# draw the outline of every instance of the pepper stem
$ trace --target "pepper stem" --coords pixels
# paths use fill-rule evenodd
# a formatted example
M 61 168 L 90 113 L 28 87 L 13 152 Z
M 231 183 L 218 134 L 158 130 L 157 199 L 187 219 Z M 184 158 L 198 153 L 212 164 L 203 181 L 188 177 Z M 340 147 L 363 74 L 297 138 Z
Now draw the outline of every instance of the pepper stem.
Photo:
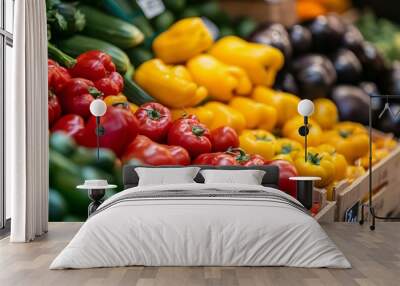
M 96 88 L 94 87 L 88 87 L 88 93 L 94 97 L 96 98 L 104 95 L 103 94 L 103 93 Z
M 240 163 L 244 163 L 250 160 L 250 156 L 241 148 L 234 148 L 230 147 L 225 153 L 233 155 L 236 155 L 235 160 Z
M 197 125 L 194 125 L 192 128 L 192 133 L 197 136 L 201 136 L 205 133 L 205 129 L 201 126 Z
M 72 68 L 76 63 L 76 60 L 63 52 L 57 48 L 52 44 L 49 41 L 48 44 L 48 56 L 53 59 L 57 62 L 64 66 L 68 68 Z
M 152 120 L 159 120 L 163 117 L 165 117 L 165 115 L 161 115 L 161 113 L 155 109 L 143 109 L 146 110 L 148 117 Z

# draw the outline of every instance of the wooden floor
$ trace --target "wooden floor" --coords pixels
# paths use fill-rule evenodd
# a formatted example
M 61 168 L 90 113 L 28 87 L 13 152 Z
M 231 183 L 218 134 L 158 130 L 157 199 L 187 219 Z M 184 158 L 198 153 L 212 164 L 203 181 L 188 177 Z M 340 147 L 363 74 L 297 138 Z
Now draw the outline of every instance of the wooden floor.
M 77 270 L 48 270 L 48 266 L 54 258 L 58 254 L 80 227 L 80 223 L 51 223 L 48 234 L 34 242 L 29 244 L 10 244 L 7 237 L 0 241 L 0 286 L 15 286 L 19 285 L 38 286 L 46 285 L 59 286 L 103 285 L 170 286 L 191 285 L 196 286 L 217 285 L 236 286 L 289 285 L 379 285 L 385 286 L 400 285 L 400 223 L 379 223 L 375 232 L 369 231 L 368 226 L 363 226 L 338 223 L 324 225 L 324 228 L 351 262 L 354 269 L 346 270 L 324 269 L 308 269 L 276 267 L 141 267 Z

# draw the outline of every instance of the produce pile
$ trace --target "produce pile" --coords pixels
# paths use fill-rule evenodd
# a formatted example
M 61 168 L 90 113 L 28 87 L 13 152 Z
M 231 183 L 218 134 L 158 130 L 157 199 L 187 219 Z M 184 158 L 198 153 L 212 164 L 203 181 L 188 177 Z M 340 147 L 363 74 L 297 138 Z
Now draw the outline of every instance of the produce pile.
M 91 1 L 77 5 L 53 0 L 48 2 L 49 30 L 52 44 L 49 43 L 49 94 L 50 158 L 50 209 L 56 209 L 50 219 L 85 219 L 87 202 L 85 192 L 76 192 L 75 187 L 85 179 L 104 178 L 121 186 L 121 166 L 125 164 L 174 165 L 205 164 L 210 165 L 241 165 L 246 166 L 272 164 L 280 168 L 280 189 L 296 196 L 295 184 L 287 178 L 297 175 L 322 177 L 316 186 L 328 189 L 328 198 L 332 199 L 332 189 L 337 182 L 344 180 L 351 181 L 365 173 L 368 163 L 368 135 L 364 123 L 370 94 L 377 92 L 378 76 L 385 65 L 380 65 L 381 55 L 371 44 L 364 42 L 361 35 L 354 26 L 347 26 L 335 15 L 322 16 L 304 25 L 296 25 L 288 30 L 279 24 L 260 25 L 248 19 L 231 20 L 214 2 L 185 6 L 185 1 L 163 1 L 168 10 L 148 20 L 133 1 Z M 315 112 L 310 121 L 308 162 L 304 161 L 303 139 L 297 132 L 304 119 L 298 115 L 297 106 L 302 97 L 312 99 L 315 105 Z M 101 160 L 97 163 L 94 149 L 96 145 L 95 118 L 90 114 L 89 105 L 96 98 L 104 99 L 108 107 L 106 114 L 100 119 L 106 133 L 101 137 Z M 373 148 L 374 164 L 386 156 L 398 143 L 390 138 L 383 137 L 375 140 Z M 319 211 L 317 204 L 312 212 Z

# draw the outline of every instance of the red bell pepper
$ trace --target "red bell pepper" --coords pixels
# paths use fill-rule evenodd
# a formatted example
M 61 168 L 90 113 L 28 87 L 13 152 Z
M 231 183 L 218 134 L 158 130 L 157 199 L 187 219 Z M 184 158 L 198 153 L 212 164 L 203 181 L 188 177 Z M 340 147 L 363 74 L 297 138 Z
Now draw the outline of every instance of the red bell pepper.
M 88 79 L 94 82 L 94 84 L 98 90 L 100 90 L 105 96 L 110 95 L 117 95 L 123 90 L 124 84 L 123 78 L 120 74 L 116 72 L 116 68 L 112 60 L 111 56 L 103 52 L 94 50 L 83 53 L 76 58 L 76 64 L 70 69 L 70 73 L 75 77 L 79 77 Z
M 71 78 L 71 77 L 67 69 L 61 66 L 56 62 L 54 60 L 48 59 L 48 85 L 49 91 L 59 95 L 65 85 Z
M 187 150 L 180 146 L 178 146 L 162 145 L 169 150 L 172 156 L 175 160 L 176 161 L 176 165 L 185 165 L 183 166 L 189 165 L 191 161 L 190 156 Z
M 211 136 L 213 148 L 213 152 L 224 152 L 230 148 L 234 148 L 239 147 L 239 138 L 235 130 L 232 128 L 228 126 L 224 126 L 215 129 L 211 131 Z
M 265 161 L 263 157 L 257 154 L 247 154 L 243 149 L 239 148 L 230 148 L 224 153 L 230 154 L 234 157 L 238 164 L 242 165 L 243 166 L 257 166 L 264 165 Z
M 191 115 L 190 116 L 176 120 L 172 125 L 169 131 L 168 136 L 168 145 L 176 145 L 184 147 L 189 153 L 192 158 L 196 158 L 198 155 L 211 152 L 212 148 L 211 139 L 211 135 L 208 129 L 204 124 L 200 123 L 198 119 L 195 116 Z
M 152 140 L 158 142 L 163 142 L 165 139 L 172 124 L 172 118 L 170 110 L 159 103 L 152 102 L 141 105 L 135 113 L 135 115 L 139 122 L 139 133 L 148 137 Z
M 106 148 L 112 149 L 118 156 L 122 156 L 127 146 L 134 140 L 138 133 L 138 125 L 137 120 L 130 110 L 128 106 L 116 106 L 118 107 L 109 106 L 104 116 L 100 117 L 100 124 L 104 129 L 104 133 L 100 138 L 100 146 Z M 96 118 L 92 115 L 88 121 L 81 137 L 78 138 L 78 144 L 88 147 L 96 147 L 97 140 L 96 131 Z
M 90 115 L 90 110 L 89 108 L 91 103 L 95 97 L 101 96 L 101 91 L 97 90 L 93 83 L 89 80 L 81 78 L 74 78 L 69 81 L 65 85 L 61 94 L 59 97 L 63 112 L 66 113 L 70 113 L 79 115 L 87 119 Z
M 49 90 L 48 103 L 48 116 L 49 126 L 50 126 L 60 118 L 61 114 L 61 109 L 58 98 L 57 99 L 56 95 Z
M 205 153 L 198 156 L 193 162 L 194 165 L 205 165 L 222 166 L 239 165 L 236 160 L 235 157 L 230 154 L 229 154 L 222 152 L 216 152 L 214 153 Z
M 56 121 L 51 130 L 51 132 L 61 131 L 76 139 L 80 136 L 85 127 L 83 118 L 81 116 L 73 114 L 69 114 L 63 116 L 59 119 Z
M 134 161 L 135 162 L 141 162 L 141 164 L 158 166 L 163 165 L 188 165 L 190 162 L 189 156 L 187 152 L 184 148 L 177 146 L 168 146 L 156 143 L 147 137 L 143 135 L 138 135 L 131 143 L 127 148 L 122 158 L 125 163 Z M 179 155 L 177 157 L 173 156 L 177 154 Z
M 289 180 L 289 178 L 294 176 L 298 176 L 298 173 L 296 169 L 292 164 L 287 161 L 283 160 L 271 160 L 273 161 L 268 161 L 267 160 L 266 165 L 274 165 L 279 167 L 279 188 L 283 191 L 296 198 L 297 196 L 297 191 L 296 182 L 291 180 Z

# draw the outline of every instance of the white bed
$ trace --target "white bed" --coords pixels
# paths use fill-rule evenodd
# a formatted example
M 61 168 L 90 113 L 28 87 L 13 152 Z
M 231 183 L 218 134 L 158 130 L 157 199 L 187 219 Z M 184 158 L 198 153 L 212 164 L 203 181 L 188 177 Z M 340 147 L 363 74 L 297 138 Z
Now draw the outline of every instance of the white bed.
M 52 263 L 50 269 L 108 267 L 136 265 L 155 266 L 277 266 L 351 268 L 350 264 L 314 219 L 305 212 L 299 202 L 279 190 L 265 186 L 229 184 L 192 184 L 141 186 L 130 188 L 112 197 L 103 203 L 95 214 L 87 220 L 73 239 Z

